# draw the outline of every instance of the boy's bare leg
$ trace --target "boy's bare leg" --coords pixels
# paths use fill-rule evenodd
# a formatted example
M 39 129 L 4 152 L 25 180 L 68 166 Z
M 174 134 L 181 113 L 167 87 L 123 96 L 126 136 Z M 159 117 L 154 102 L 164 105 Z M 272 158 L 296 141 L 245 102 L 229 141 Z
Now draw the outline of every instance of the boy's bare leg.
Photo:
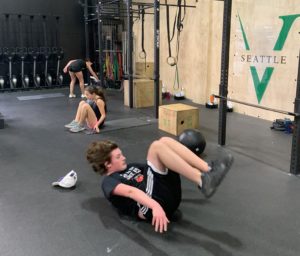
M 207 172 L 211 169 L 208 165 L 208 163 L 203 160 L 186 147 L 179 142 L 169 137 L 163 137 L 158 141 L 160 141 L 165 144 L 169 147 L 175 152 L 181 156 L 186 162 L 196 168 L 202 172 Z
M 196 184 L 199 185 L 201 180 L 201 171 L 192 166 L 186 161 L 178 154 L 163 142 L 159 140 L 160 141 L 155 141 L 150 145 L 147 156 L 147 160 L 151 162 L 155 167 L 162 171 L 167 168 L 171 170 L 180 174 Z
M 220 159 L 214 162 L 213 168 L 211 172 L 207 170 L 203 173 L 198 169 L 194 167 L 187 161 L 182 157 L 184 155 L 186 159 L 190 154 L 185 155 L 185 150 L 184 149 L 184 153 L 181 152 L 181 147 L 180 147 L 174 143 L 175 148 L 167 146 L 166 139 L 163 139 L 158 141 L 153 142 L 150 147 L 148 153 L 147 158 L 154 166 L 160 170 L 164 170 L 166 167 L 179 174 L 185 177 L 199 186 L 206 197 L 211 197 L 215 192 L 217 188 L 229 170 L 233 162 L 233 158 L 232 155 L 228 154 Z

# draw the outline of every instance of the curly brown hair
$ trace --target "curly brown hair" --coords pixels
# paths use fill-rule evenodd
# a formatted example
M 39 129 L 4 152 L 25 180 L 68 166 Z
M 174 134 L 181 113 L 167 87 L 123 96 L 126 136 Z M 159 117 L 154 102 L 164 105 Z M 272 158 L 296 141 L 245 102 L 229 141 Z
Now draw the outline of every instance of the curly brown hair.
M 104 141 L 98 141 L 92 142 L 89 146 L 87 150 L 86 157 L 88 161 L 91 165 L 92 167 L 95 172 L 100 174 L 101 175 L 105 175 L 107 172 L 105 165 L 106 162 L 110 163 L 111 159 L 111 153 L 114 149 L 119 148 L 117 144 L 111 141 L 107 140 L 102 140 Z

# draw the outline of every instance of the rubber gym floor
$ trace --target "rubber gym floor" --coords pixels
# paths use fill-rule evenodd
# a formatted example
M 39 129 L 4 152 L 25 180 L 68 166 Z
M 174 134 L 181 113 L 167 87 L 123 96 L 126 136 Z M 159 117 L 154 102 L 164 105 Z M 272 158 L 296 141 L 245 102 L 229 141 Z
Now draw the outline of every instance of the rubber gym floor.
M 207 146 L 203 155 L 203 159 L 210 160 L 217 156 L 218 152 L 226 150 L 234 155 L 235 161 L 230 172 L 213 197 L 207 201 L 195 186 L 182 178 L 183 199 L 179 209 L 166 234 L 157 234 L 149 223 L 135 221 L 119 215 L 105 199 L 100 186 L 102 178 L 92 171 L 85 158 L 85 152 L 89 143 L 96 140 L 109 139 L 118 142 L 129 162 L 134 161 L 144 162 L 148 145 L 155 139 L 169 134 L 159 130 L 153 108 L 139 109 L 131 109 L 123 105 L 123 92 L 115 91 L 107 91 L 108 107 L 108 124 L 119 120 L 128 126 L 105 128 L 98 134 L 88 135 L 83 133 L 73 134 L 64 128 L 64 124 L 72 121 L 79 99 L 68 99 L 68 87 L 59 89 L 26 91 L 0 94 L 0 111 L 4 116 L 5 128 L 0 130 L 0 160 L 1 164 L 0 191 L 0 256 L 41 256 L 162 255 L 201 255 L 228 256 L 226 255 L 294 256 L 299 255 L 300 247 L 300 178 L 289 174 L 290 156 L 292 135 L 270 130 L 271 122 L 258 119 L 235 113 L 228 113 L 227 130 L 227 144 L 224 148 L 217 145 L 218 129 L 218 110 L 209 110 L 200 105 L 200 129 L 206 138 Z M 70 190 L 54 188 L 50 184 L 74 168 L 78 175 L 78 181 L 76 187 Z M 129 120 L 140 120 L 135 125 Z

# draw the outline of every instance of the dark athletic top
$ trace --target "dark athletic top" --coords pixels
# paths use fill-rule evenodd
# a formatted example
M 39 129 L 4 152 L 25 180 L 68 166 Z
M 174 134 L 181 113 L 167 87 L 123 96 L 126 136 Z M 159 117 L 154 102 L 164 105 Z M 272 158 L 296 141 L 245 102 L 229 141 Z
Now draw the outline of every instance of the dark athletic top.
M 93 110 L 97 118 L 98 121 L 101 117 L 101 114 L 99 109 L 95 101 L 88 101 L 89 104 Z M 105 119 L 104 121 L 103 119 L 103 122 L 99 124 L 99 128 L 101 128 L 104 124 Z M 105 109 L 105 113 L 107 112 L 106 107 L 106 102 L 104 108 Z
M 140 164 L 134 163 L 128 165 L 124 171 L 112 173 L 111 175 L 105 177 L 102 182 L 102 189 L 106 198 L 123 214 L 132 216 L 137 218 L 139 209 L 149 222 L 152 220 L 152 210 L 145 206 L 141 205 L 135 201 L 129 198 L 120 196 L 112 195 L 112 192 L 118 184 L 122 183 L 128 185 L 135 187 L 143 191 L 150 197 L 159 202 L 169 218 L 179 206 L 181 199 L 181 184 L 179 175 L 171 171 L 164 175 L 154 172 L 150 166 L 146 164 Z
M 78 60 L 74 60 L 68 67 L 68 71 L 74 72 L 76 72 L 74 73 L 79 72 L 83 70 L 86 69 L 86 63 L 85 61 L 81 59 L 76 59 Z

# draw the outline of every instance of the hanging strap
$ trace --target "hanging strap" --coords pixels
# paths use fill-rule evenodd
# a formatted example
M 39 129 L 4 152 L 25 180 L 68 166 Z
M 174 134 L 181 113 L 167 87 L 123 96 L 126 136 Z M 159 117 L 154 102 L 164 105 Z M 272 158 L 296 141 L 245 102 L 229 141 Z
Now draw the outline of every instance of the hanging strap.
M 170 18 L 169 11 L 169 7 L 167 1 L 167 0 L 166 1 L 166 15 L 167 31 L 168 48 L 169 56 L 167 58 L 167 63 L 171 66 L 173 66 L 177 64 L 177 62 L 176 58 L 172 56 L 171 47 L 170 30 L 170 26 L 169 22 Z
M 176 28 L 177 26 L 177 31 L 180 32 L 183 30 L 183 22 L 185 18 L 186 13 L 186 9 L 185 4 L 186 6 L 186 0 L 183 0 L 184 3 L 184 7 L 182 7 L 182 1 L 182 0 L 178 0 L 177 4 L 178 6 L 178 12 L 177 21 Z M 184 12 L 182 16 L 182 8 Z
M 144 31 L 145 15 L 145 11 L 144 7 L 142 7 L 141 12 L 142 29 L 141 40 L 141 47 L 142 51 L 139 54 L 139 56 L 140 58 L 145 60 L 145 71 L 146 69 L 146 65 L 147 67 L 146 60 L 147 55 L 144 47 Z
M 169 14 L 169 8 L 168 4 L 166 0 L 166 4 L 167 8 L 166 7 L 167 25 L 168 43 L 169 51 L 169 55 L 167 59 L 167 63 L 171 66 L 175 66 L 175 75 L 173 87 L 175 90 L 179 89 L 179 72 L 177 63 L 178 63 L 179 50 L 180 40 L 180 34 L 183 29 L 183 22 L 185 18 L 186 12 L 186 0 L 183 0 L 184 6 L 183 8 L 182 5 L 182 0 L 177 0 L 177 7 L 173 25 L 172 34 L 172 36 L 170 36 L 170 30 L 169 19 L 170 21 Z M 176 45 L 176 57 L 173 57 L 171 51 L 171 42 L 174 38 L 175 34 L 175 29 L 177 30 Z M 183 9 L 183 15 L 182 12 L 182 7 Z
M 174 90 L 178 90 L 179 88 L 179 75 L 178 66 L 176 63 L 175 68 L 175 76 L 173 86 Z

